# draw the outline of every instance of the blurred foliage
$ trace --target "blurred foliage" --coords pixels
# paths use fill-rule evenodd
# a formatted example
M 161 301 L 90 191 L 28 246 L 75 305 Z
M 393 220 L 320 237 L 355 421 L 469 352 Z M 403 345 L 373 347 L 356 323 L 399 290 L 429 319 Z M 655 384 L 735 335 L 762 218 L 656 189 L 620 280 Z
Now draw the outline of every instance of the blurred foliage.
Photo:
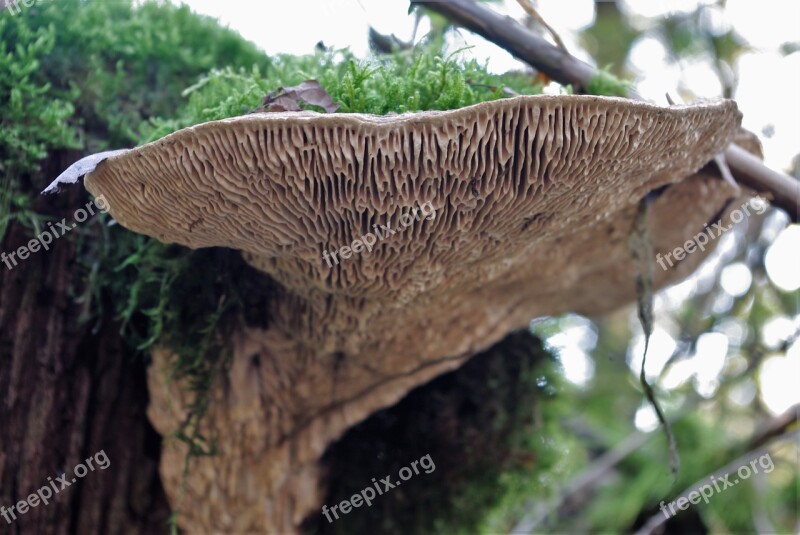
M 712 67 L 720 80 L 723 90 L 723 97 L 732 98 L 736 80 L 733 68 L 737 56 L 748 49 L 745 41 L 734 29 L 720 30 L 713 27 L 712 18 L 723 9 L 719 4 L 710 6 L 699 6 L 691 12 L 674 14 L 661 21 L 655 33 L 664 42 L 676 61 L 686 58 L 710 58 Z
M 630 83 L 620 79 L 613 75 L 606 68 L 598 71 L 596 75 L 591 79 L 586 89 L 589 94 L 600 95 L 626 97 L 631 86 Z
M 726 28 L 719 22 L 724 12 L 724 0 L 718 0 L 713 3 L 699 3 L 697 7 L 687 12 L 677 11 L 656 19 L 648 18 L 629 12 L 631 8 L 627 5 L 624 10 L 617 0 L 595 0 L 595 22 L 580 33 L 580 42 L 599 65 L 611 65 L 613 74 L 626 78 L 636 74 L 627 70 L 625 65 L 631 51 L 639 39 L 649 37 L 655 38 L 663 44 L 669 55 L 670 60 L 680 65 L 685 60 L 700 60 L 706 62 L 718 77 L 723 88 L 722 96 L 732 98 L 736 82 L 735 62 L 738 56 L 749 49 L 745 40 L 732 28 Z
M 767 276 L 764 261 L 767 248 L 786 220 L 779 212 L 751 218 L 728 237 L 727 248 L 700 279 L 682 285 L 691 287 L 678 304 L 661 297 L 655 327 L 667 331 L 677 347 L 655 379 L 658 394 L 672 420 L 682 463 L 678 481 L 673 484 L 668 469 L 666 444 L 660 433 L 653 432 L 645 444 L 612 468 L 598 485 L 582 490 L 569 506 L 558 509 L 540 528 L 547 532 L 628 532 L 642 526 L 650 516 L 658 515 L 660 501 L 671 502 L 687 485 L 704 478 L 744 452 L 749 437 L 772 415 L 763 402 L 765 387 L 758 379 L 765 360 L 785 354 L 798 335 L 788 335 L 780 345 L 767 346 L 762 334 L 779 320 L 798 326 L 800 294 L 781 290 Z M 719 23 L 724 13 L 724 1 L 657 18 L 644 17 L 618 2 L 597 1 L 595 22 L 581 33 L 581 41 L 599 65 L 615 65 L 614 73 L 626 77 L 637 74 L 624 69 L 632 47 L 640 37 L 654 37 L 666 47 L 669 58 L 680 66 L 685 61 L 703 61 L 719 77 L 723 97 L 733 96 L 737 81 L 734 61 L 749 48 L 738 32 Z M 630 363 L 634 349 L 640 351 L 641 330 L 631 310 L 594 321 L 583 318 L 578 322 L 597 342 L 583 349 L 595 373 L 588 383 L 577 388 L 574 425 L 583 436 L 591 467 L 607 453 L 640 433 L 634 423 L 641 414 L 650 414 L 636 380 L 637 371 Z M 798 520 L 797 442 L 772 450 L 776 470 L 758 482 L 754 478 L 714 496 L 709 504 L 699 504 L 666 523 L 667 533 L 701 532 L 742 533 L 765 529 L 765 520 L 773 533 L 795 532 Z M 724 368 L 712 391 L 695 376 L 684 379 L 677 387 L 672 384 L 690 360 L 705 357 L 698 353 L 698 339 L 709 333 L 724 334 L 729 344 Z M 753 279 L 744 295 L 732 296 L 721 287 L 721 276 L 727 266 L 744 264 Z M 575 326 L 575 315 L 538 322 L 534 332 L 548 340 Z M 786 390 L 797 384 L 797 377 L 787 378 Z M 784 54 L 794 49 L 787 45 Z
M 797 318 L 799 292 L 784 292 L 770 281 L 762 262 L 772 234 L 785 223 L 785 217 L 777 211 L 754 217 L 727 236 L 704 279 L 682 283 L 691 296 L 676 303 L 663 294 L 657 298 L 656 328 L 665 330 L 676 342 L 674 351 L 652 381 L 673 425 L 682 466 L 676 482 L 670 477 L 666 442 L 661 432 L 651 432 L 645 442 L 611 468 L 597 484 L 583 489 L 571 506 L 561 509 L 540 527 L 547 532 L 586 532 L 601 529 L 610 532 L 626 532 L 642 525 L 651 516 L 660 514 L 659 503 L 672 501 L 680 492 L 751 449 L 751 439 L 772 416 L 763 401 L 765 385 L 756 379 L 766 359 L 785 353 L 792 344 L 798 345 L 796 331 L 777 344 L 766 342 L 761 334 L 778 318 Z M 631 309 L 593 321 L 573 315 L 543 319 L 535 324 L 533 331 L 547 341 L 557 341 L 563 332 L 573 332 L 572 337 L 591 341 L 580 348 L 589 360 L 593 376 L 584 384 L 577 385 L 569 397 L 575 401 L 569 426 L 583 437 L 578 446 L 585 449 L 590 468 L 604 454 L 640 434 L 634 422 L 649 411 L 637 380 L 638 368 L 632 364 L 634 351 L 641 351 L 641 329 Z M 708 504 L 692 505 L 691 511 L 667 522 L 667 532 L 702 531 L 742 533 L 755 531 L 754 518 L 768 518 L 776 533 L 792 532 L 798 520 L 798 498 L 797 441 L 770 450 L 776 470 L 760 478 L 752 478 L 713 496 Z M 708 386 L 694 373 L 683 375 L 688 363 L 702 369 L 698 340 L 708 333 L 725 334 L 729 345 L 722 373 Z M 746 264 L 754 279 L 746 292 L 737 296 L 727 294 L 719 282 L 726 265 Z M 787 377 L 786 389 L 798 379 Z M 693 524 L 677 526 L 689 517 Z
M 599 65 L 613 65 L 613 74 L 623 77 L 630 75 L 624 69 L 625 60 L 635 40 L 641 35 L 642 31 L 636 28 L 629 19 L 620 9 L 617 1 L 595 0 L 595 22 L 582 32 L 580 38 L 580 43 Z

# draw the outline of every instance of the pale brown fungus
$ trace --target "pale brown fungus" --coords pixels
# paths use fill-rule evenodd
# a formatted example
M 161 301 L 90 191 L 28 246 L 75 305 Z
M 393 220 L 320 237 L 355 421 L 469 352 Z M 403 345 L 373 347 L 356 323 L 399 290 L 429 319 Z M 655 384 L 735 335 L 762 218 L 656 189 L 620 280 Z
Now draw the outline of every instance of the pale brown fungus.
M 241 250 L 247 261 L 279 282 L 283 288 L 268 311 L 274 320 L 267 330 L 243 328 L 233 341 L 234 361 L 229 376 L 218 381 L 206 426 L 220 438 L 220 454 L 193 462 L 185 505 L 180 522 L 187 531 L 293 531 L 311 510 L 321 505 L 317 460 L 331 441 L 374 411 L 394 403 L 412 388 L 458 365 L 536 316 L 572 311 L 588 314 L 604 313 L 634 300 L 636 270 L 626 246 L 639 200 L 650 191 L 668 185 L 651 207 L 649 222 L 655 251 L 668 251 L 682 244 L 725 207 L 735 193 L 730 185 L 706 173 L 690 176 L 724 149 L 737 132 L 741 116 L 731 100 L 665 108 L 622 99 L 584 96 L 525 96 L 484 103 L 458 110 L 381 117 L 352 114 L 280 113 L 250 115 L 198 125 L 108 159 L 85 179 L 87 189 L 105 197 L 113 217 L 130 230 L 191 247 L 223 246 Z M 175 430 L 185 413 L 185 393 L 165 379 L 169 352 L 158 350 L 150 371 L 150 419 L 163 435 Z M 183 447 L 165 448 L 161 469 L 167 493 L 174 502 L 180 489 Z M 655 268 L 656 288 L 687 276 L 706 255 L 698 251 L 667 271 Z M 389 225 L 396 233 L 376 240 L 372 248 L 342 259 L 340 250 L 374 230 L 374 225 Z M 404 228 L 399 218 L 428 205 L 433 217 L 420 217 Z M 339 251 L 339 263 L 325 261 L 322 253 Z

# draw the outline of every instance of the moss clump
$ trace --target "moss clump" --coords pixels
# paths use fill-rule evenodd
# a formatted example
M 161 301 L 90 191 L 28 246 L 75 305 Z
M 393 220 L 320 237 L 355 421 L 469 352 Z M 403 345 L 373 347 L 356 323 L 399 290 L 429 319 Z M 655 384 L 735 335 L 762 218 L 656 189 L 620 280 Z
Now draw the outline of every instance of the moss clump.
M 616 77 L 607 69 L 603 69 L 598 71 L 596 75 L 592 78 L 586 88 L 587 93 L 594 95 L 626 97 L 631 87 L 631 83 Z
M 0 16 L 0 72 L 0 109 L 4 110 L 0 118 L 0 171 L 6 178 L 36 169 L 39 161 L 46 157 L 50 147 L 78 147 L 76 132 L 65 123 L 74 113 L 74 91 L 55 96 L 50 82 L 41 80 L 38 73 L 47 57 L 53 53 L 56 40 L 56 32 L 53 26 L 32 28 L 20 23 L 19 19 L 7 16 Z
M 361 61 L 344 51 L 322 53 L 306 56 L 280 56 L 273 58 L 271 68 L 265 71 L 258 68 L 250 70 L 228 68 L 213 71 L 183 93 L 188 99 L 187 105 L 168 118 L 154 120 L 146 127 L 145 138 L 149 140 L 157 139 L 173 131 L 202 122 L 226 118 L 244 114 L 260 105 L 265 95 L 283 86 L 292 86 L 309 79 L 316 79 L 341 107 L 338 111 L 344 113 L 369 113 L 379 115 L 429 110 L 448 110 L 519 94 L 538 94 L 542 89 L 529 78 L 513 74 L 500 76 L 488 73 L 485 67 L 474 60 L 460 61 L 456 59 L 457 53 L 444 56 L 437 50 L 420 49 L 412 53 L 402 52 Z
M 552 358 L 538 339 L 527 332 L 517 332 L 471 360 L 461 368 L 414 390 L 396 405 L 375 414 L 350 430 L 326 452 L 321 464 L 327 469 L 328 492 L 323 502 L 330 508 L 388 475 L 396 482 L 400 469 L 429 454 L 436 468 L 429 473 L 423 471 L 376 498 L 370 507 L 360 507 L 354 514 L 342 515 L 330 524 L 320 511 L 306 520 L 305 533 L 321 535 L 361 533 L 404 534 L 472 534 L 502 527 L 486 525 L 487 516 L 498 507 L 508 507 L 522 496 L 541 496 L 547 484 L 535 476 L 558 466 L 565 450 L 554 430 L 558 420 L 556 375 Z
M 42 173 L 41 164 L 48 157 L 56 157 L 58 150 L 69 149 L 85 152 L 96 152 L 109 146 L 124 147 L 141 142 L 138 131 L 142 121 L 154 116 L 171 115 L 182 102 L 181 91 L 211 69 L 226 66 L 267 68 L 271 61 L 254 46 L 210 18 L 196 15 L 187 8 L 164 3 L 146 2 L 136 8 L 127 0 L 99 1 L 59 0 L 52 2 L 39 2 L 17 14 L 0 7 L 0 187 L 0 239 L 5 233 L 6 226 L 14 220 L 34 228 L 37 219 L 30 209 L 35 197 L 53 176 L 54 168 Z
M 39 3 L 16 16 L 0 10 L 0 50 L 16 51 L 10 61 L 17 67 L 7 70 L 17 88 L 26 79 L 41 88 L 40 92 L 54 100 L 62 99 L 74 106 L 75 114 L 62 117 L 75 133 L 79 133 L 90 151 L 106 146 L 124 146 L 140 141 L 137 131 L 142 120 L 155 116 L 172 114 L 181 103 L 181 91 L 211 69 L 228 66 L 249 68 L 255 64 L 264 69 L 270 66 L 269 58 L 233 31 L 219 26 L 214 19 L 194 14 L 188 7 L 167 3 L 145 2 L 136 8 L 127 0 L 94 1 L 76 0 L 60 0 Z M 36 58 L 29 58 L 31 46 L 35 46 Z M 64 146 L 56 142 L 53 147 Z

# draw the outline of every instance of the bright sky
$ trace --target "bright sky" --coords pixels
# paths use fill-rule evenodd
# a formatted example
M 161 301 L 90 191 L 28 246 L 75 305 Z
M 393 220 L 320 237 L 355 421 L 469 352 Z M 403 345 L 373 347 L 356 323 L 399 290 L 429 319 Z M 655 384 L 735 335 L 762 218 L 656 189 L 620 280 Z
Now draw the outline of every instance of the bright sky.
M 800 41 L 800 2 L 788 0 L 728 0 L 725 11 L 710 7 L 706 12 L 710 27 L 723 33 L 733 26 L 751 46 L 738 60 L 739 84 L 735 97 L 743 115 L 743 126 L 760 135 L 768 165 L 787 170 L 800 147 L 800 51 L 784 57 L 777 52 L 783 43 Z M 367 27 L 410 40 L 415 18 L 408 14 L 407 0 L 305 0 L 256 2 L 252 0 L 182 0 L 196 11 L 215 17 L 269 53 L 311 54 L 317 42 L 337 48 L 349 47 L 359 57 L 368 54 Z M 664 94 L 693 94 L 707 99 L 721 96 L 720 83 L 706 63 L 695 61 L 669 62 L 665 47 L 654 34 L 646 31 L 633 47 L 628 64 L 637 74 L 636 84 L 640 95 L 666 105 Z M 697 353 L 661 378 L 665 386 L 674 387 L 690 379 L 701 396 L 712 396 L 716 388 L 716 379 L 728 354 L 732 333 L 707 333 L 700 337 Z M 771 355 L 760 370 L 763 401 L 775 414 L 800 401 L 800 340 L 784 355 Z M 800 290 L 800 225 L 786 226 L 785 218 L 773 223 L 775 239 L 765 258 L 769 278 L 784 291 Z M 577 384 L 585 384 L 595 373 L 589 354 L 596 340 L 589 321 L 575 317 L 571 327 L 547 341 L 560 352 L 567 378 Z M 557 30 L 572 53 L 585 61 L 592 62 L 577 43 L 578 31 L 594 22 L 593 0 L 537 0 L 540 14 Z M 622 8 L 632 15 L 632 22 L 644 31 L 653 26 L 653 19 L 674 12 L 691 12 L 700 4 L 713 4 L 711 0 L 622 0 Z M 489 63 L 490 69 L 500 72 L 524 67 L 502 49 L 464 30 L 457 37 L 456 47 L 473 46 L 467 53 Z M 675 345 L 676 333 L 660 327 L 654 332 L 647 368 L 648 375 L 657 376 Z M 750 273 L 743 265 L 726 267 L 721 282 L 729 300 L 745 292 L 752 282 Z M 675 303 L 689 296 L 694 288 L 708 278 L 717 265 L 712 261 L 695 277 L 661 295 L 664 303 Z M 800 315 L 790 318 L 776 318 L 763 335 L 774 337 L 800 328 Z M 524 14 L 515 0 L 505 0 L 491 7 L 516 18 Z M 655 425 L 655 416 L 649 406 L 644 404 L 635 421 L 644 430 Z M 636 371 L 640 365 L 643 339 L 632 345 L 631 366 Z M 720 244 L 719 259 L 733 246 Z M 428 30 L 424 25 L 417 30 L 418 38 Z M 747 391 L 738 396 L 749 404 Z

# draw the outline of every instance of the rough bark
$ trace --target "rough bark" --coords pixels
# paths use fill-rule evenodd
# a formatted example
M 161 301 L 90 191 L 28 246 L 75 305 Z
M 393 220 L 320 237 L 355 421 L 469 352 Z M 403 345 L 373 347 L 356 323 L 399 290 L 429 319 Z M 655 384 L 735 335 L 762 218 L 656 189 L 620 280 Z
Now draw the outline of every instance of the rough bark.
M 8 519 L 0 517 L 0 523 L 8 532 L 45 534 L 158 533 L 165 531 L 169 512 L 157 470 L 161 447 L 160 438 L 145 419 L 146 399 L 145 362 L 124 345 L 112 318 L 104 318 L 99 325 L 81 324 L 79 318 L 83 305 L 75 299 L 87 287 L 77 263 L 78 245 L 75 236 L 67 235 L 55 241 L 48 252 L 40 250 L 11 270 L 0 263 L 0 505 L 9 508 L 66 472 L 68 482 L 74 475 L 73 468 L 102 450 L 110 462 L 106 469 L 95 469 L 59 492 L 50 501 Z M 89 198 L 77 187 L 62 196 L 38 198 L 34 207 L 37 212 L 70 219 L 75 209 L 85 204 Z M 30 240 L 32 232 L 14 221 L 0 245 L 0 251 L 12 251 Z M 62 168 L 71 158 L 53 158 L 47 167 Z M 84 225 L 98 224 L 89 219 Z

